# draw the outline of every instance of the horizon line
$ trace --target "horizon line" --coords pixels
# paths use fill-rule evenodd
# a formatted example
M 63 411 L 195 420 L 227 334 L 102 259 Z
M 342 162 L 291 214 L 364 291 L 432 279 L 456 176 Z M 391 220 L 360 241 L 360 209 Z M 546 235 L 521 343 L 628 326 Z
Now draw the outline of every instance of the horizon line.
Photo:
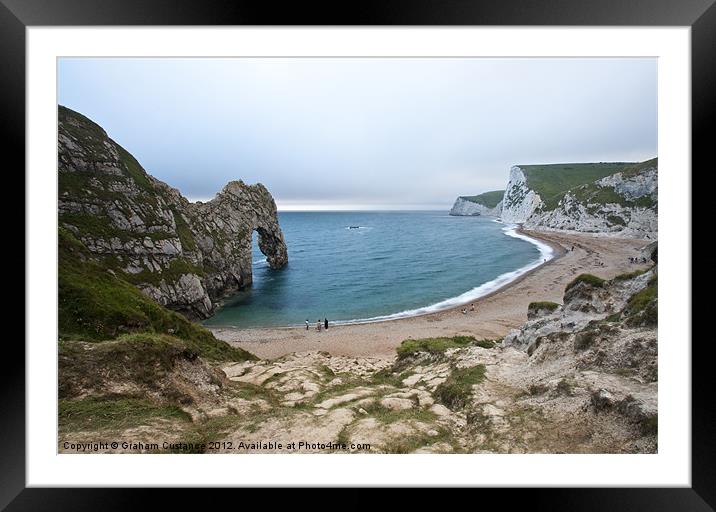
M 317 203 L 313 202 L 299 203 L 294 203 L 290 201 L 285 203 L 279 200 L 275 200 L 278 211 L 409 211 L 413 210 L 418 211 L 429 211 L 450 210 L 453 203 L 423 203 L 389 204 L 385 203 L 381 204 L 349 203 Z M 192 203 L 200 202 L 205 203 L 214 199 L 216 197 L 186 197 L 188 201 Z

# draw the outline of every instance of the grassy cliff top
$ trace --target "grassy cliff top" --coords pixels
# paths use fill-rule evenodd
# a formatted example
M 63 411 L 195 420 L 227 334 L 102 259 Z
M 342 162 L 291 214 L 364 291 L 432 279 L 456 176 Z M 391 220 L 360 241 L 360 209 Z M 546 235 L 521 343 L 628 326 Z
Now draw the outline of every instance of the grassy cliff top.
M 622 172 L 624 176 L 633 176 L 638 174 L 650 168 L 658 168 L 658 158 L 654 158 L 649 160 L 625 167 Z
M 503 198 L 505 190 L 499 190 L 497 191 L 491 191 L 483 193 L 478 195 L 472 196 L 460 196 L 462 199 L 482 205 L 489 208 L 494 208 Z
M 523 171 L 529 187 L 540 195 L 548 210 L 556 207 L 559 201 L 567 191 L 578 186 L 587 184 L 629 168 L 638 164 L 625 162 L 573 163 L 538 165 L 518 165 Z
M 256 358 L 251 354 L 215 338 L 211 332 L 199 325 L 191 322 L 181 315 L 167 309 L 148 298 L 132 285 L 96 262 L 89 259 L 86 247 L 66 229 L 59 228 L 58 302 L 59 334 L 61 339 L 96 341 L 110 340 L 127 333 L 170 334 L 180 339 L 199 355 L 210 360 L 227 360 L 240 361 Z

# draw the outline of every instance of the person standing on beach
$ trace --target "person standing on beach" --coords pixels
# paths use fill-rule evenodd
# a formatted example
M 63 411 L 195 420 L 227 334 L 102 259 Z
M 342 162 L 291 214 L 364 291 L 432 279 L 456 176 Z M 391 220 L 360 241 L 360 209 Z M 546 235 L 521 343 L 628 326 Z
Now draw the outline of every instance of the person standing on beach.
M 309 330 L 309 320 L 307 319 L 305 320 L 306 330 Z
M 471 312 L 474 312 L 475 311 L 475 307 L 474 304 L 475 303 L 471 304 L 470 309 Z
M 319 318 L 317 321 L 317 325 L 316 327 L 317 331 L 321 331 L 322 324 Z
M 324 318 L 324 326 L 327 331 L 328 328 L 328 322 L 327 318 Z

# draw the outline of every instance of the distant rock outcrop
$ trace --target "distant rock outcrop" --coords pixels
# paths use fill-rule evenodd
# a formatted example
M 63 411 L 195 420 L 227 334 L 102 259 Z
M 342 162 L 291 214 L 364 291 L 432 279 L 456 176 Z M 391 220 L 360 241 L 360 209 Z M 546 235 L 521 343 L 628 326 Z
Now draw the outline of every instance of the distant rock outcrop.
M 453 216 L 475 216 L 482 215 L 496 217 L 500 216 L 502 208 L 502 199 L 504 191 L 499 191 L 488 192 L 475 196 L 461 196 L 457 198 L 449 214 Z
M 278 221 L 275 201 L 262 184 L 247 185 L 240 181 L 232 181 L 208 203 L 191 203 L 175 189 L 147 174 L 134 157 L 110 138 L 102 128 L 82 115 L 64 107 L 59 107 L 59 196 L 58 201 L 59 223 L 85 245 L 94 259 L 116 275 L 133 284 L 160 304 L 183 313 L 192 318 L 207 318 L 213 311 L 217 300 L 251 283 L 252 279 L 251 243 L 253 230 L 258 232 L 259 246 L 272 268 L 279 269 L 288 262 L 287 250 Z

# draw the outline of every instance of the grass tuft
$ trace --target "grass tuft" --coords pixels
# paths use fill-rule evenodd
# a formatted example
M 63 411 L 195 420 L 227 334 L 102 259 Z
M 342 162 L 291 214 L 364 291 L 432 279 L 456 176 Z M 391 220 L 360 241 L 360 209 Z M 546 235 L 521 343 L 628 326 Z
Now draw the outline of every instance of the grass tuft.
M 476 366 L 467 368 L 455 368 L 444 382 L 437 386 L 434 393 L 435 398 L 441 403 L 449 408 L 454 410 L 464 407 L 472 396 L 472 386 L 483 382 L 485 378 L 486 369 L 485 365 L 480 364 Z
M 424 352 L 432 354 L 440 354 L 451 348 L 461 348 L 471 346 L 479 346 L 483 348 L 493 348 L 496 343 L 492 340 L 478 340 L 473 336 L 456 336 L 452 337 L 442 337 L 432 338 L 412 339 L 404 340 L 397 349 L 398 356 L 398 360 L 404 359 L 412 355 L 420 352 Z
M 581 274 L 578 276 L 566 286 L 565 291 L 569 290 L 575 286 L 580 283 L 584 283 L 594 287 L 604 287 L 606 280 L 598 277 L 591 274 Z
M 59 399 L 59 424 L 62 431 L 70 431 L 122 430 L 133 427 L 144 425 L 154 419 L 166 419 L 190 422 L 191 418 L 188 413 L 174 405 L 159 405 L 145 399 L 129 398 L 95 397 L 87 397 L 77 400 Z
M 632 325 L 651 326 L 656 326 L 658 323 L 658 276 L 654 275 L 648 282 L 646 287 L 636 293 L 630 298 L 624 311 L 628 324 Z
M 614 277 L 612 281 L 624 281 L 629 280 L 644 274 L 644 273 L 648 272 L 651 268 L 647 268 L 645 269 L 641 269 L 626 273 L 620 274 Z

